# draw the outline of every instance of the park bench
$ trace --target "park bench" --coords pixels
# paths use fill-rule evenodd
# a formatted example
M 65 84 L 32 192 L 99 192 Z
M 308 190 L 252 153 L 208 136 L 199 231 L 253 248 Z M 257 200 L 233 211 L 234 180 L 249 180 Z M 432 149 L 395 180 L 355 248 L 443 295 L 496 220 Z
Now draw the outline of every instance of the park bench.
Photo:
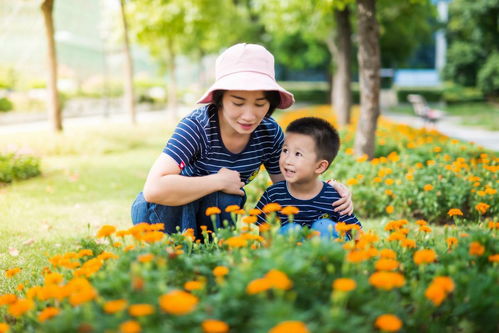
M 407 97 L 413 108 L 415 114 L 423 120 L 425 126 L 428 124 L 434 125 L 444 116 L 444 112 L 440 110 L 434 109 L 429 106 L 423 96 L 416 94 L 409 94 Z

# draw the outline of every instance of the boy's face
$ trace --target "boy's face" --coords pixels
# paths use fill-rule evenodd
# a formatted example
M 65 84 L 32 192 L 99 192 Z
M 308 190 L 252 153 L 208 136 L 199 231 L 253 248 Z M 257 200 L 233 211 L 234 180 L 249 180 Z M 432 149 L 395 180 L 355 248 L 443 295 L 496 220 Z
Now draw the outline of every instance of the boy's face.
M 315 180 L 319 175 L 327 169 L 328 162 L 324 160 L 319 160 L 315 148 L 315 143 L 311 136 L 291 132 L 287 132 L 285 138 L 279 162 L 281 172 L 288 183 L 304 183 Z

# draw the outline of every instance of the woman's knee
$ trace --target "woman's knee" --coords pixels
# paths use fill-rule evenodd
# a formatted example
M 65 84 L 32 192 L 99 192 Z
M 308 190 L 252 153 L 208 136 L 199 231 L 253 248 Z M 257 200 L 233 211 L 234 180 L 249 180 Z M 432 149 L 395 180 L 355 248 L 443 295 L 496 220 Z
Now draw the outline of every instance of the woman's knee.
M 144 197 L 142 192 L 140 192 L 137 196 L 131 207 L 131 216 L 133 225 L 145 222 L 146 223 L 150 223 L 149 217 L 149 213 L 148 204 Z

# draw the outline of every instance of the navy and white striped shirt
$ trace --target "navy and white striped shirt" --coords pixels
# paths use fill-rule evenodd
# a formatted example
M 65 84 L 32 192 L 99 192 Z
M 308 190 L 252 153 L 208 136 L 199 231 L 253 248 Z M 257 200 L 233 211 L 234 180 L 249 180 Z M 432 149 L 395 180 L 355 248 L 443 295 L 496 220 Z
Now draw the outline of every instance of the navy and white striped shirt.
M 273 118 L 264 118 L 251 135 L 248 143 L 242 152 L 235 154 L 226 149 L 222 141 L 218 119 L 218 113 L 216 107 L 210 104 L 195 110 L 180 121 L 171 137 L 162 151 L 172 157 L 178 164 L 181 170 L 181 175 L 190 176 L 203 176 L 216 173 L 223 167 L 240 172 L 241 181 L 248 183 L 256 176 L 262 163 L 270 174 L 280 174 L 279 159 L 284 139 L 283 131 Z
M 338 192 L 330 185 L 324 182 L 321 192 L 313 198 L 308 200 L 301 200 L 292 196 L 287 187 L 287 181 L 281 181 L 267 188 L 257 204 L 256 208 L 262 210 L 265 205 L 271 203 L 279 203 L 283 208 L 287 206 L 294 206 L 299 209 L 299 213 L 294 216 L 293 221 L 303 226 L 311 226 L 311 224 L 320 219 L 325 218 L 332 220 L 334 222 L 344 222 L 347 224 L 357 224 L 360 226 L 362 225 L 354 215 L 341 215 L 333 210 L 332 203 L 341 198 Z M 288 216 L 278 213 L 282 226 L 288 223 Z M 265 223 L 265 214 L 259 214 L 257 224 Z

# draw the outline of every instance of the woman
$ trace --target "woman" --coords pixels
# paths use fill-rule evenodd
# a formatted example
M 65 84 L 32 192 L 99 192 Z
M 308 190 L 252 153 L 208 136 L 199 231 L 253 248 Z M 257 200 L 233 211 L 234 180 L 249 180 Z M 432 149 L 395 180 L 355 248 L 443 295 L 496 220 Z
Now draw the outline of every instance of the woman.
M 216 81 L 197 103 L 210 103 L 197 109 L 180 121 L 163 151 L 153 165 L 146 180 L 143 192 L 139 193 L 132 207 L 132 220 L 134 224 L 142 222 L 151 223 L 164 223 L 166 232 L 171 233 L 193 228 L 197 236 L 201 226 L 205 225 L 211 229 L 211 221 L 205 214 L 206 208 L 215 206 L 223 209 L 229 205 L 244 206 L 245 198 L 243 186 L 255 177 L 262 162 L 274 183 L 285 179 L 279 171 L 279 158 L 283 140 L 283 131 L 271 116 L 275 108 L 286 109 L 294 103 L 293 95 L 277 84 L 274 75 L 274 59 L 271 53 L 259 45 L 242 43 L 234 45 L 222 53 L 216 60 Z M 342 184 L 333 182 L 333 186 L 343 198 L 334 203 L 337 211 L 343 214 L 350 214 L 353 210 L 350 191 Z M 224 212 L 218 217 L 217 227 L 222 227 L 220 221 L 231 220 L 228 214 Z

